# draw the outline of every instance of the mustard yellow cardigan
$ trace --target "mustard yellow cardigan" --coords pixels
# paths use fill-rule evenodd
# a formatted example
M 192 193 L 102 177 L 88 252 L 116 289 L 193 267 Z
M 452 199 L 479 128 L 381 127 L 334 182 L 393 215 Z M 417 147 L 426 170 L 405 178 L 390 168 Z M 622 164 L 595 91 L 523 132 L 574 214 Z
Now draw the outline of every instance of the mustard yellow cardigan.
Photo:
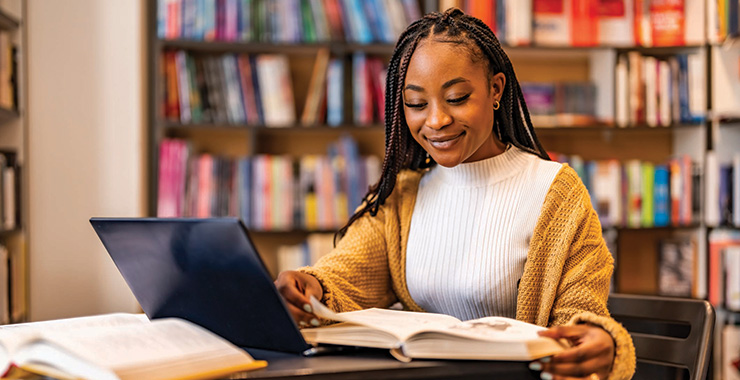
M 619 323 L 610 318 L 606 305 L 613 268 L 613 260 L 602 237 L 600 224 L 585 187 L 573 169 L 565 164 L 555 178 L 547 194 L 531 240 L 523 275 L 518 288 L 516 319 L 543 326 L 589 323 L 600 326 L 611 334 L 615 342 L 615 358 L 609 379 L 626 379 L 631 377 L 635 368 L 635 352 L 630 336 Z M 340 312 L 376 307 L 386 308 L 399 300 L 406 310 L 423 311 L 410 296 L 406 283 L 406 250 L 412 213 L 422 172 L 407 170 L 400 172 L 394 190 L 375 217 L 365 214 L 352 225 L 333 251 L 324 257 L 315 265 L 300 270 L 316 277 L 325 289 L 322 301 L 333 310 Z

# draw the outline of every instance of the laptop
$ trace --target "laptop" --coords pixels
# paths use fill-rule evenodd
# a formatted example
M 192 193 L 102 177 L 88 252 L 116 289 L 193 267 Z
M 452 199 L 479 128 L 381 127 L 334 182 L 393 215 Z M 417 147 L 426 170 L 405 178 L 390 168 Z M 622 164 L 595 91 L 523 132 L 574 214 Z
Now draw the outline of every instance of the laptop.
M 311 347 L 303 338 L 241 221 L 235 218 L 187 219 L 132 218 L 91 218 L 90 222 L 145 313 L 150 319 L 177 317 L 190 321 L 206 328 L 235 344 L 248 350 L 253 349 L 299 353 Z

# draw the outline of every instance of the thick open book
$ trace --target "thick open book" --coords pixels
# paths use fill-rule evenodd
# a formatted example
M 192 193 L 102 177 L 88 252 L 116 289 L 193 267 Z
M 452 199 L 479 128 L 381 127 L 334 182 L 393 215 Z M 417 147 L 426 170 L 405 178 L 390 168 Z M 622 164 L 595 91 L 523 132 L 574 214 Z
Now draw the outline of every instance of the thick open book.
M 537 332 L 545 328 L 508 318 L 498 317 L 487 317 L 463 322 L 449 315 L 380 309 L 371 309 L 341 313 L 335 313 L 313 298 L 312 305 L 315 314 L 321 318 L 342 322 L 336 324 L 315 328 L 302 329 L 302 333 L 307 342 L 382 348 L 388 348 L 397 359 L 405 361 L 411 358 L 484 360 L 531 360 L 555 354 L 567 347 L 554 339 L 538 336 Z
M 0 376 L 9 378 L 29 372 L 62 379 L 139 379 L 195 379 L 214 378 L 266 366 L 266 362 L 254 360 L 250 355 L 218 336 L 201 327 L 180 319 L 161 319 L 150 322 L 144 315 L 126 314 L 122 313 L 12 325 L 0 326 Z

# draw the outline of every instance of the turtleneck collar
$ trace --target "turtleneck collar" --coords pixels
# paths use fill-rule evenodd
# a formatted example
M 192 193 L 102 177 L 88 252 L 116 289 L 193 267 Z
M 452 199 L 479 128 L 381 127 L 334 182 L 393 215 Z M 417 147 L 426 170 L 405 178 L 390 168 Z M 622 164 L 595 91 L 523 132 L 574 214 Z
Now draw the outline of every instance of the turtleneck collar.
M 451 168 L 444 167 L 440 165 L 436 165 L 432 170 L 433 175 L 443 182 L 450 185 L 463 187 L 468 186 L 472 187 L 489 185 L 510 177 L 523 169 L 523 168 L 532 157 L 530 153 L 525 152 L 514 146 L 509 146 L 503 153 L 483 160 L 469 163 L 463 163 Z

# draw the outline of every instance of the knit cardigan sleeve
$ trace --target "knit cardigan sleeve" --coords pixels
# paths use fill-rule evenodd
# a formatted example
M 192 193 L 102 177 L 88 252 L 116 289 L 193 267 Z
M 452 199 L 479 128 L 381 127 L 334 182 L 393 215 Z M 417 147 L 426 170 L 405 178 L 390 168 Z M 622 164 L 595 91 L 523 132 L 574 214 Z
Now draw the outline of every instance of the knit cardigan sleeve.
M 546 307 L 548 298 L 552 300 L 547 326 L 588 323 L 601 327 L 611 335 L 615 343 L 615 357 L 609 379 L 629 379 L 635 370 L 635 351 L 630 335 L 623 326 L 610 317 L 606 305 L 609 292 L 609 282 L 613 269 L 613 259 L 604 241 L 598 216 L 592 206 L 588 192 L 573 169 L 565 165 L 553 184 L 544 205 L 539 226 L 532 243 L 536 248 L 548 253 L 542 262 L 547 268 L 538 274 L 544 279 L 543 294 L 539 307 Z M 549 289 L 553 289 L 555 294 L 547 294 Z
M 342 238 L 331 252 L 324 256 L 313 266 L 300 268 L 299 271 L 312 275 L 320 281 L 324 291 L 322 302 L 335 312 L 342 312 L 377 307 L 381 308 L 388 307 L 397 300 L 392 288 L 391 276 L 388 266 L 388 258 L 383 230 L 385 214 L 382 206 L 377 215 L 373 217 L 367 213 L 353 223 Z

